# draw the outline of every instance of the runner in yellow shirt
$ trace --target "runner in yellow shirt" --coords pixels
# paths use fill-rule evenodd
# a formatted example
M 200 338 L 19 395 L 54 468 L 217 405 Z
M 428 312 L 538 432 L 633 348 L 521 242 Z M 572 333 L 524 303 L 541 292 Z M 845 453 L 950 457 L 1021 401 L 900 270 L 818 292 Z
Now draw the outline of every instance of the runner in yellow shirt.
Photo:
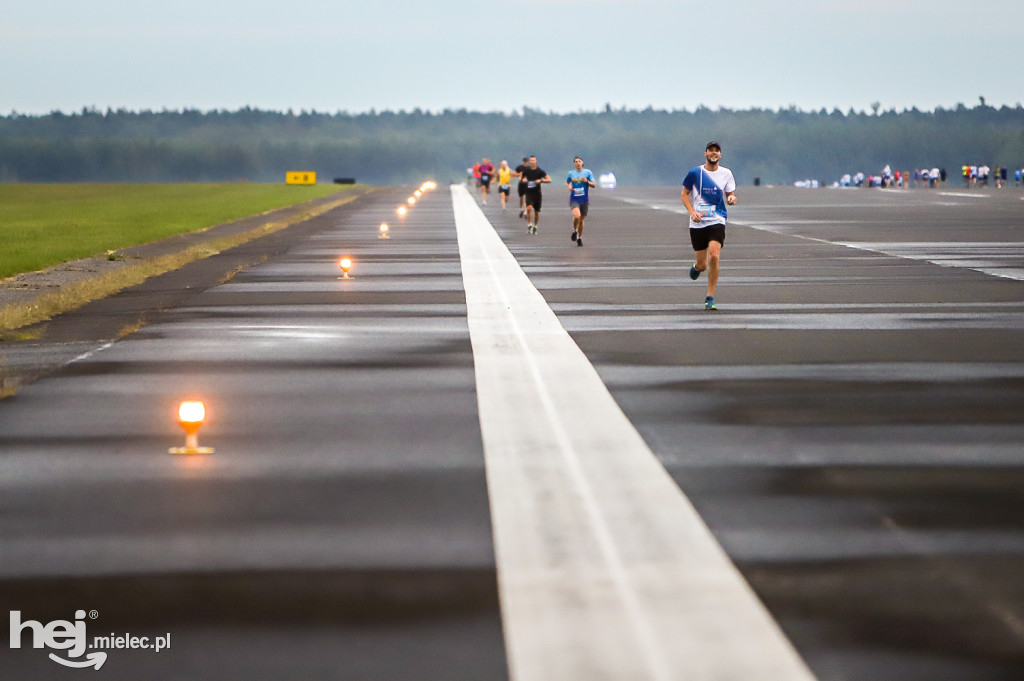
M 498 179 L 498 189 L 501 202 L 502 211 L 506 211 L 506 203 L 509 197 L 512 172 L 506 160 L 501 160 L 497 173 Z

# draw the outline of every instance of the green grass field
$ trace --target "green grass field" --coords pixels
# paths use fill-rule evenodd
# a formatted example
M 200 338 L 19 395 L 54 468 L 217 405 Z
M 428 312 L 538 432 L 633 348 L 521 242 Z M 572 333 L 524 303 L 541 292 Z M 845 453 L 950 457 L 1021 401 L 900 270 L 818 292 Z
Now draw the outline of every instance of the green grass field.
M 222 223 L 343 191 L 352 187 L 336 185 L 292 186 L 281 184 L 43 184 L 0 184 L 0 280 L 19 273 L 39 270 L 64 262 L 124 248 L 210 227 Z

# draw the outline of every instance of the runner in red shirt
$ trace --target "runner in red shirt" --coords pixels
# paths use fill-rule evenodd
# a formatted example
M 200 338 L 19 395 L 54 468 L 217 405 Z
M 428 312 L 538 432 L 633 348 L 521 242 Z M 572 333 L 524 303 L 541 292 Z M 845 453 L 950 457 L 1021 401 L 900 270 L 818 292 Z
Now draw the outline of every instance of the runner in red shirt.
M 483 206 L 487 204 L 487 196 L 489 192 L 489 187 L 495 171 L 494 167 L 490 160 L 485 157 L 479 165 L 479 182 L 481 190 L 481 198 Z

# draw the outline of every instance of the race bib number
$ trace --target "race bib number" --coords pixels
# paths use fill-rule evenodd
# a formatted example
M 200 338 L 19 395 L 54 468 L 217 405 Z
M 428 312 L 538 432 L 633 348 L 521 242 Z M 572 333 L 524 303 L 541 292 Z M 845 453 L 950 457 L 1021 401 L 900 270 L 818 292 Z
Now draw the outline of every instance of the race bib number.
M 539 184 L 535 181 L 530 181 L 526 184 L 529 189 L 533 189 L 537 187 L 538 185 Z
M 695 206 L 695 210 L 701 217 L 705 219 L 717 217 L 717 209 L 716 205 L 699 202 Z
M 579 187 L 573 186 L 573 195 L 577 197 L 581 197 L 585 195 L 585 187 Z

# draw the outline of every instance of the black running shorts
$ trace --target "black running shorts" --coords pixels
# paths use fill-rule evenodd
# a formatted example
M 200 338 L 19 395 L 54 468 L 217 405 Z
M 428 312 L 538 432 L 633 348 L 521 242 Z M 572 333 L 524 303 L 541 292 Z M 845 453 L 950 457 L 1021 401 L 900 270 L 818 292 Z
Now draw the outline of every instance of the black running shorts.
M 720 245 L 724 247 L 725 239 L 725 224 L 717 224 L 706 227 L 689 229 L 692 246 L 695 252 L 703 251 L 707 249 L 711 241 L 717 241 Z
M 581 217 L 586 217 L 588 214 L 589 206 L 589 202 L 580 202 L 573 200 L 570 197 L 569 206 L 570 210 L 577 207 L 580 209 L 580 213 Z
M 518 190 L 518 196 L 524 196 L 527 190 L 527 182 L 519 182 L 517 192 Z
M 526 191 L 525 196 L 525 203 L 527 207 L 532 206 L 536 212 L 541 212 L 542 196 L 541 191 Z

